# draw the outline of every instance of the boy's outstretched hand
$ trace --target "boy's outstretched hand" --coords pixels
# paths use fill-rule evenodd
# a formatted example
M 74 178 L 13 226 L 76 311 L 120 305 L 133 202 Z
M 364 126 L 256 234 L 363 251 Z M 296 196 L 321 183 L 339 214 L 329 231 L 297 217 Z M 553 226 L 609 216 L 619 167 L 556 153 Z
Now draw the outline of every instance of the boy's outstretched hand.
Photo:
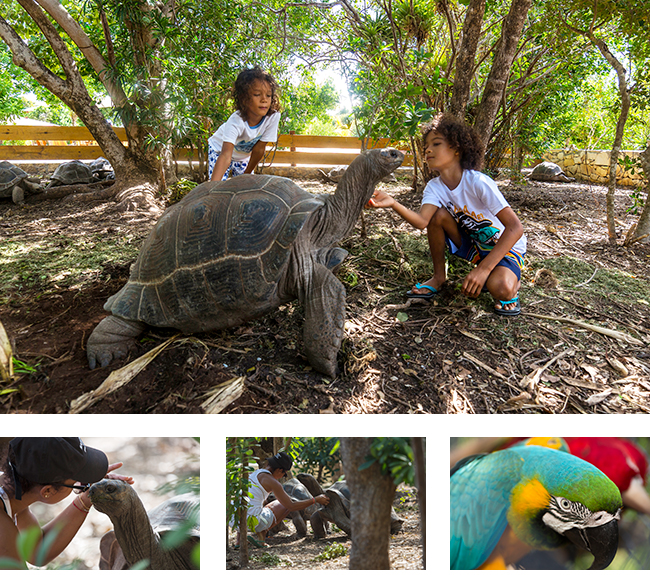
M 365 208 L 386 208 L 391 207 L 395 203 L 395 199 L 387 193 L 379 190 L 375 190 L 373 195 L 367 203 Z

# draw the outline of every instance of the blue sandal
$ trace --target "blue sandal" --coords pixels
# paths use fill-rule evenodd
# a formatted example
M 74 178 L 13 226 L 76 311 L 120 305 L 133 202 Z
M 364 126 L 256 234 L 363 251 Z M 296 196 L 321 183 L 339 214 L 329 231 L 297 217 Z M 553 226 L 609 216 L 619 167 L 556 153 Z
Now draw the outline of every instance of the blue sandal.
M 498 300 L 498 302 L 503 307 L 499 308 L 494 307 L 494 313 L 498 315 L 505 316 L 516 316 L 520 315 L 521 311 L 521 307 L 518 294 L 515 297 L 508 301 L 504 301 Z M 513 303 L 516 304 L 514 308 L 510 309 L 504 309 L 505 306 Z
M 436 289 L 431 286 L 424 284 L 420 283 L 416 283 L 414 288 L 421 289 L 426 289 L 430 291 L 430 293 L 415 293 L 411 290 L 406 292 L 406 298 L 432 299 L 440 293 Z

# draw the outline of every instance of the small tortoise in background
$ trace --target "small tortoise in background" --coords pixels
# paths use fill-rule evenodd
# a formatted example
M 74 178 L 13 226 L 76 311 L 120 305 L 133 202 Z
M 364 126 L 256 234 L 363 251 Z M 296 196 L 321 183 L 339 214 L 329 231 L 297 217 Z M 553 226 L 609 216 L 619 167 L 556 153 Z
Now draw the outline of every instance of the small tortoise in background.
M 571 182 L 575 181 L 575 178 L 568 177 L 562 170 L 560 166 L 554 163 L 546 161 L 539 164 L 535 167 L 529 177 L 531 180 L 546 181 Z
M 202 332 L 232 327 L 265 314 L 288 302 L 298 299 L 306 309 L 303 336 L 307 359 L 315 369 L 331 377 L 337 374 L 337 356 L 344 333 L 346 289 L 333 273 L 348 254 L 336 244 L 351 232 L 360 213 L 380 180 L 401 165 L 405 155 L 396 149 L 368 150 L 353 161 L 331 196 L 316 196 L 305 191 L 289 179 L 265 175 L 242 175 L 223 182 L 208 182 L 198 186 L 163 214 L 145 241 L 126 285 L 108 300 L 104 308 L 113 314 L 100 322 L 87 341 L 87 355 L 90 368 L 107 366 L 113 359 L 125 357 L 134 340 L 148 325 L 175 328 L 187 333 Z
M 36 182 L 40 181 L 36 178 L 30 178 L 24 170 L 7 161 L 0 161 L 0 198 L 6 197 L 12 199 L 13 203 L 18 204 L 23 204 L 26 191 L 37 193 L 43 190 L 41 186 Z
M 93 173 L 90 166 L 79 160 L 72 161 L 63 163 L 58 166 L 51 177 L 51 182 L 45 187 L 49 188 L 63 185 L 82 184 L 87 184 L 93 182 Z
M 107 515 L 113 524 L 114 530 L 105 534 L 100 541 L 100 569 L 112 570 L 127 569 L 142 560 L 149 560 L 148 569 L 164 570 L 179 569 L 198 569 L 191 559 L 192 551 L 200 539 L 199 498 L 195 495 L 190 493 L 178 495 L 169 499 L 147 513 L 142 502 L 133 488 L 126 481 L 105 479 L 92 485 L 89 491 L 90 499 L 97 510 Z M 161 543 L 166 533 L 187 528 L 187 540 L 172 549 L 165 549 Z

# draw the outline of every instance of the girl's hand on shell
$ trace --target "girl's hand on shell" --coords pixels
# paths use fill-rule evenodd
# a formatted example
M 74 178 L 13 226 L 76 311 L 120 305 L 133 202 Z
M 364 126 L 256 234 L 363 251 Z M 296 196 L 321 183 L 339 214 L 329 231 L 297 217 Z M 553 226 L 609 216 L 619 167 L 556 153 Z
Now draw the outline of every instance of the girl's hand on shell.
M 329 499 L 327 496 L 323 495 L 319 495 L 315 498 L 317 502 L 322 504 L 323 505 L 328 505 L 329 503 Z

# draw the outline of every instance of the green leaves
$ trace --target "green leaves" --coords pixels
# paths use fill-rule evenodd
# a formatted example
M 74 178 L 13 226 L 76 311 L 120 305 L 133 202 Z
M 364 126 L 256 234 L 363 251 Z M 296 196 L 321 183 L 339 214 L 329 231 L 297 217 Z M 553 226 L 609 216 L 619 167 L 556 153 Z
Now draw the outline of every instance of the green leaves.
M 415 474 L 413 462 L 413 454 L 410 442 L 410 438 L 375 438 L 371 446 L 370 454 L 366 460 L 359 468 L 360 471 L 367 469 L 377 462 L 380 466 L 382 475 L 391 475 L 395 484 L 398 485 L 403 482 L 413 486 L 415 479 Z

